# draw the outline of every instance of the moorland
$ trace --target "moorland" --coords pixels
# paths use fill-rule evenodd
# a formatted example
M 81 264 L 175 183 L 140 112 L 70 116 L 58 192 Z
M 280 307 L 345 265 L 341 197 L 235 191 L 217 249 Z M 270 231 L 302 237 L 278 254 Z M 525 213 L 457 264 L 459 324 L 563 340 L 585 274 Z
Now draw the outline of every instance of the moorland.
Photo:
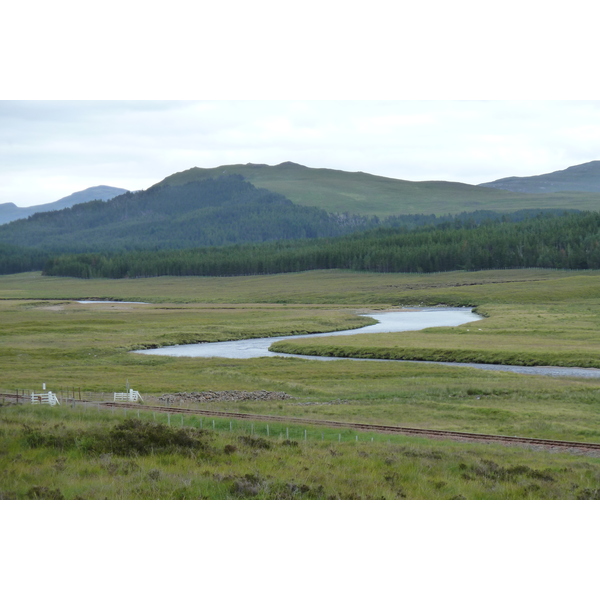
M 423 428 L 600 443 L 600 379 L 570 376 L 546 377 L 444 365 L 439 361 L 600 368 L 600 233 L 597 183 L 587 181 L 593 170 L 583 166 L 586 183 L 580 190 L 530 194 L 448 182 L 407 182 L 285 163 L 276 167 L 240 165 L 215 170 L 193 169 L 175 174 L 147 190 L 35 215 L 0 227 L 0 498 L 29 499 L 182 498 L 335 499 L 600 499 L 600 457 L 590 453 L 537 451 L 524 447 L 354 432 L 351 423 L 390 424 Z M 245 359 L 189 358 L 135 354 L 132 350 L 173 345 L 353 329 L 371 322 L 363 313 L 417 306 L 470 306 L 485 318 L 474 324 L 404 333 L 284 340 L 271 349 L 292 354 L 338 356 L 343 360 L 325 362 L 290 356 Z M 209 407 L 221 411 L 281 417 L 279 424 L 223 417 L 209 421 L 189 414 L 176 423 L 158 411 L 105 410 L 99 404 L 64 402 L 59 406 L 16 405 L 6 396 L 17 390 L 41 390 L 42 384 L 66 397 L 138 389 L 149 407 L 160 404 L 162 394 L 197 391 L 272 391 L 275 396 L 217 395 Z M 292 416 L 349 423 L 342 432 L 317 424 L 300 427 L 284 421 Z M 351 360 L 362 357 L 386 359 L 380 362 Z M 77 300 L 105 300 L 100 304 L 81 304 Z M 198 408 L 189 398 L 182 407 Z
M 271 390 L 287 394 L 277 401 L 214 402 L 209 407 L 227 411 L 317 418 L 567 440 L 600 441 L 599 380 L 529 376 L 413 362 L 322 362 L 283 357 L 241 360 L 178 358 L 132 354 L 134 348 L 353 328 L 365 323 L 359 312 L 423 304 L 470 305 L 487 318 L 472 325 L 366 337 L 370 348 L 412 352 L 415 359 L 437 351 L 450 360 L 469 350 L 473 359 L 535 364 L 560 361 L 564 364 L 595 366 L 600 360 L 596 303 L 600 279 L 598 271 L 567 271 L 539 269 L 427 274 L 386 274 L 326 271 L 265 276 L 122 279 L 118 280 L 46 277 L 34 272 L 0 277 L 2 391 L 19 388 L 79 389 L 110 392 L 124 390 L 126 382 L 148 398 L 169 392 L 201 390 Z M 501 446 L 376 435 L 357 438 L 350 426 L 343 436 L 324 427 L 309 426 L 307 432 L 272 425 L 268 436 L 264 424 L 249 429 L 248 423 L 217 420 L 214 430 L 196 418 L 170 427 L 160 414 L 156 423 L 166 427 L 164 446 L 147 455 L 122 440 L 148 435 L 149 417 L 130 420 L 123 414 L 63 407 L 4 406 L 0 412 L 3 475 L 0 489 L 4 497 L 127 498 L 590 498 L 600 496 L 600 458 Z M 357 336 L 321 342 L 350 355 L 357 352 Z M 77 304 L 75 298 L 145 301 L 150 304 Z M 173 427 L 191 439 L 168 439 Z

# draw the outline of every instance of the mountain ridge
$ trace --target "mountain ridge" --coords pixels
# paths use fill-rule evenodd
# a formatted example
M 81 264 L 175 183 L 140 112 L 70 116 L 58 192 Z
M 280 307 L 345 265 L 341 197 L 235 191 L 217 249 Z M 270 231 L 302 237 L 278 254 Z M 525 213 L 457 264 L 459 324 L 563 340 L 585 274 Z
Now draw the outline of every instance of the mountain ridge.
M 483 187 L 500 189 L 518 193 L 541 194 L 556 192 L 600 192 L 600 160 L 595 160 L 548 173 L 538 175 L 521 177 L 508 177 L 485 183 L 478 184 Z
M 129 190 L 125 189 L 104 185 L 100 185 L 84 189 L 52 202 L 28 207 L 19 207 L 11 202 L 4 203 L 0 204 L 0 225 L 16 220 L 26 218 L 34 214 L 41 212 L 46 212 L 68 208 L 77 204 L 97 200 L 108 200 Z
M 281 195 L 264 189 L 258 189 L 238 174 L 185 183 L 177 186 L 154 186 L 145 191 L 127 192 L 105 202 L 99 200 L 75 205 L 66 209 L 32 215 L 27 218 L 0 226 L 0 244 L 31 247 L 57 252 L 107 251 L 118 249 L 138 249 L 179 248 L 201 246 L 215 246 L 272 240 L 331 237 L 378 223 L 377 219 L 334 215 L 315 207 L 300 206 Z
M 335 213 L 350 213 L 365 216 L 376 216 L 382 218 L 399 214 L 434 214 L 438 216 L 481 210 L 492 210 L 509 212 L 525 209 L 546 209 L 565 208 L 583 210 L 597 210 L 600 205 L 600 176 L 598 192 L 560 192 L 541 194 L 523 194 L 487 186 L 444 181 L 431 181 L 415 182 L 359 172 L 350 172 L 333 169 L 308 167 L 288 161 L 274 166 L 249 163 L 245 164 L 223 165 L 212 168 L 194 167 L 171 175 L 152 186 L 177 185 L 223 175 L 240 175 L 255 186 L 283 195 L 299 205 L 317 207 Z

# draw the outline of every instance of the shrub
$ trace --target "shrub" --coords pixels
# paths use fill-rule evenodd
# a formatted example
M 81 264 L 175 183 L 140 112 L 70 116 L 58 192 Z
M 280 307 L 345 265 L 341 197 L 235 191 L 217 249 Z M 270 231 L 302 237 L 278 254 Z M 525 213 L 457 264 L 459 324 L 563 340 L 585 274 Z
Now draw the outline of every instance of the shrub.
M 271 443 L 264 439 L 260 437 L 244 436 L 240 436 L 238 439 L 244 444 L 253 448 L 267 449 L 271 449 Z
M 175 428 L 158 423 L 146 422 L 136 419 L 127 419 L 108 430 L 94 430 L 85 432 L 68 430 L 57 432 L 51 432 L 25 427 L 25 441 L 31 448 L 46 447 L 51 447 L 63 450 L 76 447 L 84 453 L 100 454 L 111 453 L 124 456 L 145 455 L 154 452 L 170 452 L 193 451 L 205 449 L 206 445 L 202 438 L 208 435 L 204 431 L 191 428 Z
M 202 450 L 206 445 L 202 439 L 203 432 L 192 428 L 175 428 L 158 423 L 146 422 L 136 419 L 127 419 L 110 430 L 105 441 L 109 446 L 109 450 L 120 455 L 141 455 L 148 454 L 154 451 L 166 451 L 173 452 L 185 450 Z
M 64 500 L 64 497 L 59 488 L 51 489 L 47 487 L 41 486 L 34 486 L 26 492 L 26 498 L 34 500 Z

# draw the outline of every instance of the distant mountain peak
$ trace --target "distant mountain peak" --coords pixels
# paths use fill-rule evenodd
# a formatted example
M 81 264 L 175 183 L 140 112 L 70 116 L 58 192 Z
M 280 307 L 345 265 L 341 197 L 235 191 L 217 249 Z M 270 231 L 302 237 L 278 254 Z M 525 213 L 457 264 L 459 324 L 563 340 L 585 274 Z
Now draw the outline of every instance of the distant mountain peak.
M 108 200 L 128 191 L 126 189 L 105 185 L 98 185 L 77 192 L 53 202 L 27 207 L 19 207 L 12 203 L 8 203 L 0 204 L 0 224 L 6 223 L 16 220 L 26 218 L 38 212 L 45 212 L 67 208 L 74 205 L 95 200 Z
M 286 161 L 277 165 L 277 167 L 296 167 L 305 168 L 304 166 L 297 163 L 295 163 L 291 161 Z
M 485 183 L 479 184 L 483 187 L 495 188 L 514 192 L 535 194 L 570 191 L 577 192 L 600 192 L 600 159 L 545 174 L 525 177 L 508 177 Z

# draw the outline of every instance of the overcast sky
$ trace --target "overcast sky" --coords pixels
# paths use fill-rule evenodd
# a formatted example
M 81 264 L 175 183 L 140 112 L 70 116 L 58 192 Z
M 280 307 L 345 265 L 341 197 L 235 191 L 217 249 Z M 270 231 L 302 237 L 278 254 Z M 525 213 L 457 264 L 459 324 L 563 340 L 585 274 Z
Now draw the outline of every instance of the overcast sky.
M 296 162 L 311 167 L 358 171 L 407 180 L 445 180 L 476 184 L 512 175 L 527 176 L 561 169 L 600 158 L 600 101 L 145 101 L 0 101 L 0 201 L 26 206 L 53 201 L 94 185 L 109 185 L 133 190 L 144 189 L 175 172 L 195 167 L 214 167 L 227 164 Z
M 448 180 L 475 184 L 509 176 L 542 174 L 600 158 L 600 105 L 596 63 L 596 23 L 585 0 L 571 0 L 570 4 L 511 0 L 489 5 L 473 0 L 405 2 L 373 0 L 367 5 L 333 0 L 305 0 L 300 9 L 269 0 L 237 1 L 197 5 L 183 0 L 172 0 L 167 6 L 123 0 L 105 0 L 101 10 L 86 10 L 81 3 L 64 0 L 47 3 L 34 1 L 4 6 L 0 51 L 6 58 L 0 80 L 0 201 L 26 206 L 54 201 L 90 186 L 109 185 L 133 190 L 144 189 L 177 171 L 237 163 L 277 164 L 285 161 L 411 180 Z

